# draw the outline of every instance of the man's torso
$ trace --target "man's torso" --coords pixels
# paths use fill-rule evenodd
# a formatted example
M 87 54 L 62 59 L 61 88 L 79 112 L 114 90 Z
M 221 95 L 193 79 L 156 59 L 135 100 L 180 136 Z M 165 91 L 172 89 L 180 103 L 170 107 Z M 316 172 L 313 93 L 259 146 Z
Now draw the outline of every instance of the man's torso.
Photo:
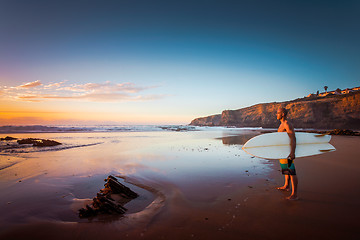
M 290 127 L 288 122 L 286 121 L 285 121 L 281 123 L 278 129 L 278 132 L 287 132 L 286 127 L 287 126 L 289 126 Z

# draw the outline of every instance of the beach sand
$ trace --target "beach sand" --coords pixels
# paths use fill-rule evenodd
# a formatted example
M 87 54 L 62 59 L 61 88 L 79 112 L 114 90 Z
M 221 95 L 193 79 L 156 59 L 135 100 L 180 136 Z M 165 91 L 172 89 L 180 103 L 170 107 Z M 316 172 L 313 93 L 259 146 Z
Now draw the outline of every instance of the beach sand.
M 88 147 L 41 153 L 37 152 L 29 153 L 22 159 L 21 154 L 3 155 L 8 161 L 18 163 L 1 170 L 1 196 L 0 239 L 192 239 L 360 239 L 360 222 L 358 218 L 360 211 L 359 199 L 360 195 L 360 137 L 340 136 L 333 136 L 331 143 L 337 150 L 333 152 L 295 160 L 296 168 L 299 181 L 299 201 L 289 201 L 284 199 L 289 193 L 274 189 L 284 183 L 278 162 L 252 158 L 240 150 L 242 144 L 253 135 L 258 133 L 241 134 L 241 136 L 205 137 L 199 133 L 169 133 L 165 138 L 163 133 L 152 133 L 151 137 L 123 138 L 107 135 L 106 143 Z M 93 219 L 78 219 L 76 211 L 86 200 L 93 198 L 104 183 L 102 179 L 111 173 L 123 176 L 122 182 L 140 194 L 140 198 L 127 206 L 129 212 L 122 217 L 106 216 Z M 66 141 L 56 135 L 45 135 Z M 116 143 L 117 152 L 111 151 Z M 44 158 L 53 160 L 44 163 Z M 102 157 L 110 160 L 106 162 Z

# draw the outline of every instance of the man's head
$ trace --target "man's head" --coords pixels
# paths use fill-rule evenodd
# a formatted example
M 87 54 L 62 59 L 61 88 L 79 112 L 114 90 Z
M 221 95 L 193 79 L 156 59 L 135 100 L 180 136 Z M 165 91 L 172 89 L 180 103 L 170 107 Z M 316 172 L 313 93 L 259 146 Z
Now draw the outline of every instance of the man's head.
M 277 111 L 277 119 L 280 120 L 285 120 L 287 116 L 288 111 L 283 107 L 279 107 Z

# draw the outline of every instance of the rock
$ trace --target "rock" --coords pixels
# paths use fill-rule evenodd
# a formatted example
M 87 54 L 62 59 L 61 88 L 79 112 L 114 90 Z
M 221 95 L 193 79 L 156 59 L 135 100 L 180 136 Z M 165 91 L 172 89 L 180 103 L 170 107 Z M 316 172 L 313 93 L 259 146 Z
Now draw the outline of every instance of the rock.
M 335 135 L 345 135 L 356 136 L 360 136 L 360 133 L 352 131 L 353 130 L 345 129 L 333 129 L 335 130 L 327 131 L 326 134 Z
M 42 147 L 53 146 L 60 145 L 62 144 L 58 142 L 53 140 L 41 139 L 32 138 L 29 138 L 25 139 L 17 140 L 17 143 L 20 144 L 33 144 L 33 146 Z
M 4 138 L 0 138 L 1 141 L 8 141 L 15 140 L 18 138 L 14 138 L 12 137 L 8 136 Z
M 93 201 L 91 205 L 88 205 L 84 208 L 79 209 L 79 218 L 87 218 L 95 216 L 99 214 L 123 214 L 128 210 L 121 205 L 134 198 L 138 197 L 138 194 L 134 192 L 129 188 L 120 183 L 115 177 L 110 175 L 106 180 L 105 188 L 100 190 L 100 191 L 94 199 L 93 197 Z M 116 201 L 113 199 L 112 194 L 117 194 L 121 197 L 123 201 L 120 200 Z
M 197 118 L 191 121 L 190 125 L 201 126 L 220 126 L 220 123 L 222 116 L 221 114 L 215 114 L 217 115 L 213 115 L 206 117 Z
M 38 141 L 32 145 L 40 147 L 53 146 L 61 145 L 62 144 L 58 142 L 53 140 L 48 140 L 40 139 L 42 140 Z
M 300 132 L 318 133 L 320 134 L 337 135 L 341 135 L 356 136 L 360 136 L 360 133 L 358 132 L 353 131 L 348 129 L 333 129 L 335 130 L 323 131 L 319 131 L 311 130 L 307 131 L 305 130 Z
M 110 189 L 110 193 L 111 192 L 115 194 L 119 194 L 123 196 L 124 198 L 128 198 L 132 199 L 138 197 L 138 194 L 134 192 L 130 189 L 119 182 L 118 181 L 116 178 L 110 175 L 105 181 L 107 181 L 108 182 L 104 185 L 106 190 L 106 188 Z
M 279 122 L 276 118 L 276 110 L 281 106 L 289 110 L 288 118 L 296 128 L 329 129 L 360 129 L 360 91 L 351 93 L 342 95 L 330 95 L 325 97 L 309 98 L 303 98 L 285 102 L 277 103 L 277 102 L 253 105 L 249 107 L 236 110 L 225 110 L 220 114 L 194 119 L 189 125 L 202 126 L 222 126 L 253 127 L 278 128 Z

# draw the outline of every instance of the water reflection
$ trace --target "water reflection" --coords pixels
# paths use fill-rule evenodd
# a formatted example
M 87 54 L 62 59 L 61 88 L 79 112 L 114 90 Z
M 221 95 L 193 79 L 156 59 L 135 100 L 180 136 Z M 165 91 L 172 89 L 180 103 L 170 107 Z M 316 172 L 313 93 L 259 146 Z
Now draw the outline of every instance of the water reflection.
M 0 202 L 9 204 L 0 206 L 2 217 L 10 225 L 18 221 L 19 216 L 25 221 L 31 221 L 32 212 L 38 212 L 37 217 L 42 218 L 50 218 L 65 220 L 77 220 L 77 213 L 68 207 L 76 199 L 91 199 L 103 185 L 103 177 L 111 174 L 124 176 L 127 178 L 136 179 L 135 183 L 140 182 L 142 186 L 150 187 L 166 196 L 166 201 L 177 203 L 181 201 L 194 204 L 213 203 L 223 196 L 229 195 L 241 188 L 249 186 L 253 182 L 263 177 L 270 169 L 264 160 L 252 158 L 242 150 L 240 146 L 253 137 L 263 132 L 261 131 L 235 131 L 226 129 L 226 131 L 155 132 L 63 133 L 48 133 L 36 134 L 36 138 L 51 139 L 59 140 L 65 146 L 85 146 L 66 149 L 62 151 L 31 151 L 2 153 L 4 157 L 0 157 L 0 189 L 2 193 L 0 197 Z M 142 198 L 132 201 L 127 207 L 131 213 L 138 211 L 139 207 L 152 201 L 153 197 L 143 193 L 132 186 L 134 191 L 138 191 Z M 30 134 L 13 134 L 15 137 L 22 138 L 35 137 Z M 39 208 L 38 199 L 43 199 L 40 206 L 46 208 L 46 212 Z M 93 144 L 99 142 L 103 144 Z
M 246 134 L 234 136 L 228 136 L 220 138 L 217 139 L 221 139 L 223 144 L 226 145 L 244 145 L 247 141 L 253 137 L 258 135 L 260 133 L 253 133 L 249 134 Z

